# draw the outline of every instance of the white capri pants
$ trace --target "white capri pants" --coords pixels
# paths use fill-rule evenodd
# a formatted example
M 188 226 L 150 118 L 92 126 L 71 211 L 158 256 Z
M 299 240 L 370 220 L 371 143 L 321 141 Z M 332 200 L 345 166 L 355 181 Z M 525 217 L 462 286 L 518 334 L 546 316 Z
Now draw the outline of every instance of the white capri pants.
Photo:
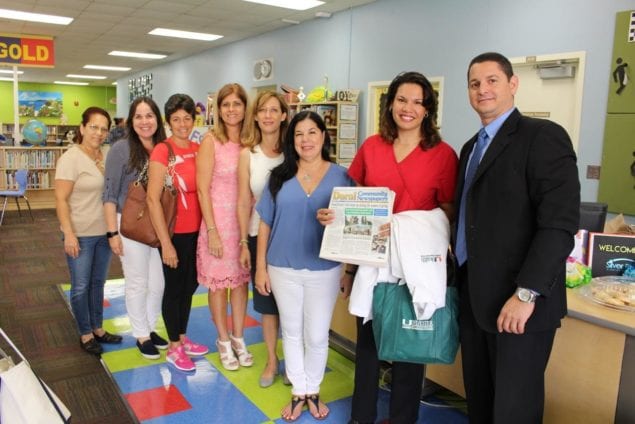
M 161 257 L 157 248 L 153 248 L 120 235 L 123 246 L 124 255 L 120 256 L 125 282 L 125 302 L 127 311 L 132 329 L 132 335 L 136 338 L 149 337 L 150 332 L 154 331 L 158 317 L 161 313 L 161 309 L 164 286 L 164 278 Z M 117 214 L 119 224 L 122 214 Z
M 279 311 L 285 361 L 285 369 L 288 377 L 292 384 L 292 394 L 297 395 L 314 394 L 318 393 L 324 374 L 328 356 L 329 329 L 340 286 L 341 265 L 325 271 L 298 270 L 268 265 L 268 274 Z

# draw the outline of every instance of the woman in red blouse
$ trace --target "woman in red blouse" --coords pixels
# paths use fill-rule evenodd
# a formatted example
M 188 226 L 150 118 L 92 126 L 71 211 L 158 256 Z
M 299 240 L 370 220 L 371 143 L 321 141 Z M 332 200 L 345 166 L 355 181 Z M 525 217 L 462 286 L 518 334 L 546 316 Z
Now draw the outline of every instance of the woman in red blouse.
M 442 140 L 436 123 L 438 103 L 436 94 L 427 78 L 418 72 L 406 72 L 397 75 L 390 85 L 386 97 L 386 107 L 381 115 L 380 132 L 367 138 L 360 148 L 349 169 L 348 174 L 360 186 L 388 187 L 396 193 L 393 213 L 411 210 L 430 210 L 440 207 L 451 221 L 453 214 L 452 204 L 457 174 L 457 156 L 453 148 Z M 357 318 L 357 329 L 355 385 L 350 423 L 374 423 L 377 417 L 377 394 L 379 375 L 379 361 L 372 328 L 372 320 L 363 325 L 362 318 Z M 390 424 L 411 424 L 417 421 L 422 384 L 425 372 L 424 365 L 393 361 L 390 409 Z M 349 265 L 343 277 L 343 286 L 348 288 L 345 294 L 349 293 L 355 271 L 353 266 Z M 318 217 L 324 224 L 326 220 L 321 218 L 319 210 Z

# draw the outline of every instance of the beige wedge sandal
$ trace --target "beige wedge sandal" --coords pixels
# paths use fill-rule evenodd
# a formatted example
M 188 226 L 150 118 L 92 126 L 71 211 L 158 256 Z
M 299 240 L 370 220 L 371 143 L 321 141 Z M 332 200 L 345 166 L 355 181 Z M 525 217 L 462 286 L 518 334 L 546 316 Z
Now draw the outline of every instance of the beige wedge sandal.
M 238 359 L 240 366 L 247 367 L 251 367 L 253 364 L 253 358 L 252 354 L 248 351 L 243 337 L 238 338 L 230 335 L 231 346 Z
M 234 352 L 232 349 L 232 341 L 222 341 L 217 338 L 216 344 L 220 358 L 221 363 L 223 367 L 227 370 L 233 371 L 239 369 L 239 362 L 234 354 Z

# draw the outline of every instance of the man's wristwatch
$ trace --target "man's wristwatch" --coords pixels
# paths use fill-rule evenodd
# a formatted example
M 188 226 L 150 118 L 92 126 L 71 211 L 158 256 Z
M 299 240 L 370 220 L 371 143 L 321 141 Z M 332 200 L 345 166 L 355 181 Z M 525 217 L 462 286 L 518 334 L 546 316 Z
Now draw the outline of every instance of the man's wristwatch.
M 106 237 L 109 239 L 115 237 L 115 236 L 119 235 L 119 233 L 118 231 L 114 231 L 112 232 L 106 232 Z
M 515 293 L 518 299 L 523 302 L 528 303 L 534 303 L 539 294 L 529 289 L 518 287 Z

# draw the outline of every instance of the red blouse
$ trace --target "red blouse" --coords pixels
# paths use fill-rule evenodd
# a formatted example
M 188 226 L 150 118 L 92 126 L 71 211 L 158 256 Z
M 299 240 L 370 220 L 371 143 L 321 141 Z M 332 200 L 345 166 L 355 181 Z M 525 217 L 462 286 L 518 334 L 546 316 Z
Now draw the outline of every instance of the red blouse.
M 198 143 L 190 142 L 189 148 L 180 148 L 169 137 L 165 142 L 170 143 L 173 149 L 176 160 L 174 168 L 173 184 L 178 190 L 176 219 L 174 233 L 190 233 L 199 231 L 201 220 L 201 212 L 197 194 L 196 181 L 196 157 L 199 147 Z M 168 165 L 168 148 L 160 142 L 153 150 L 150 157 L 150 161 L 156 161 L 166 166 Z
M 377 134 L 366 139 L 360 148 L 348 170 L 348 174 L 357 183 L 362 186 L 381 187 L 388 187 L 396 193 L 393 213 L 410 210 L 430 210 L 437 207 L 442 203 L 449 203 L 453 201 L 457 175 L 458 158 L 452 147 L 443 142 L 428 150 L 416 148 L 400 162 L 396 161 L 392 145 Z

